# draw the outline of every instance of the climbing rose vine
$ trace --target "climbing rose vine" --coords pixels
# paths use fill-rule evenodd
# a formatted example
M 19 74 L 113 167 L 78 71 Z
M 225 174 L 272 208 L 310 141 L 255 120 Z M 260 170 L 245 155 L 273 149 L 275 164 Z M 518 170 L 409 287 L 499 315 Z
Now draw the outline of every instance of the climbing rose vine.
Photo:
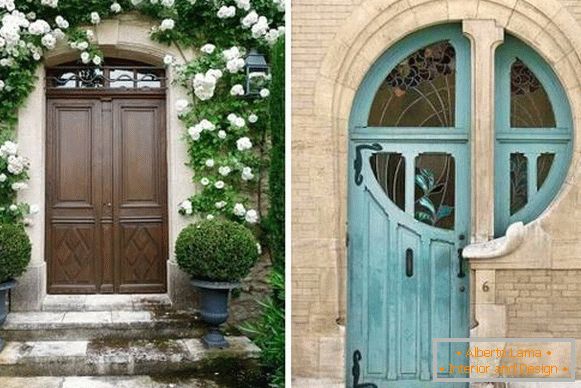
M 152 20 L 151 40 L 177 47 L 181 55 L 177 58 L 169 55 L 164 58 L 165 65 L 177 75 L 176 82 L 188 91 L 188 98 L 176 102 L 176 109 L 183 124 L 183 137 L 188 146 L 189 162 L 198 191 L 189 198 L 185 198 L 177 210 L 185 216 L 198 215 L 211 219 L 219 215 L 252 225 L 260 221 L 260 203 L 255 203 L 261 192 L 260 173 L 266 163 L 264 155 L 267 144 L 269 84 L 270 76 L 261 73 L 253 74 L 252 83 L 260 88 L 257 96 L 248 99 L 246 91 L 245 57 L 252 47 L 269 57 L 271 46 L 284 35 L 284 0 L 14 0 L 0 0 L 0 200 L 0 222 L 28 222 L 25 217 L 38 211 L 38 206 L 17 202 L 17 193 L 27 187 L 29 164 L 14 141 L 18 110 L 24 103 L 37 82 L 36 71 L 46 53 L 64 44 L 77 51 L 79 62 L 98 67 L 107 63 L 95 39 L 102 22 L 128 12 L 137 12 Z M 182 53 L 195 52 L 192 60 Z

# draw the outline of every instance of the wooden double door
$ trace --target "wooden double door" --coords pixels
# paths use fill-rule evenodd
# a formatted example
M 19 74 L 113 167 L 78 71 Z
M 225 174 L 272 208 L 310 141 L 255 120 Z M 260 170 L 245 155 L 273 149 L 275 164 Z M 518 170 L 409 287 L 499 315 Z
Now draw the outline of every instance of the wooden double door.
M 47 158 L 46 179 L 47 191 L 46 250 L 48 269 L 48 293 L 141 293 L 166 292 L 166 263 L 168 255 L 167 226 L 167 194 L 165 114 L 165 99 L 130 96 L 108 97 L 101 96 L 85 97 L 81 95 L 73 97 L 50 97 L 47 102 Z

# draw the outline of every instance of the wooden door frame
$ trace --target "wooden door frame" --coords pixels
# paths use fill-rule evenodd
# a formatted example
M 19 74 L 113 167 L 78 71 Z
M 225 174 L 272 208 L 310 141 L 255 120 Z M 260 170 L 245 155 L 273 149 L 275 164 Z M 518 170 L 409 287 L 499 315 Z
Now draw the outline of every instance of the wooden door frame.
M 163 100 L 165 107 L 165 114 L 162 121 L 162 143 L 164 158 L 162 162 L 165 168 L 162 177 L 162 189 L 164 193 L 163 206 L 163 249 L 166 253 L 165 276 L 163 289 L 151 291 L 155 293 L 167 293 L 169 285 L 167 266 L 171 256 L 169 240 L 169 182 L 168 175 L 169 169 L 168 140 L 168 101 L 166 88 L 154 90 L 148 89 L 72 89 L 46 89 L 45 95 L 45 103 L 47 107 L 50 100 L 69 100 L 73 101 L 98 100 L 102 102 L 111 102 L 116 99 L 155 100 Z M 50 230 L 49 207 L 45 205 L 44 240 L 45 238 L 44 251 L 45 258 L 47 262 L 46 271 L 46 292 L 50 294 L 60 294 L 54 291 L 49 292 L 51 273 L 51 267 L 49 262 L 50 252 L 49 228 Z M 45 203 L 49 205 L 49 189 L 50 181 L 49 155 L 51 144 L 48 137 L 50 114 L 47 110 L 45 117 L 45 142 L 44 147 L 45 151 L 44 162 L 46 167 L 44 172 L 45 180 Z M 89 294 L 134 293 L 130 291 L 122 291 L 118 283 L 119 277 L 119 260 L 114 260 L 113 265 L 113 281 L 112 288 L 106 288 L 105 292 L 97 290 Z M 103 287 L 103 260 L 99 259 L 95 269 L 99 274 L 100 287 Z M 66 292 L 66 294 L 86 294 L 88 290 L 86 287 L 79 287 L 76 293 Z M 95 243 L 101 246 L 102 240 L 99 233 Z M 119 249 L 117 238 L 114 242 L 114 250 Z M 101 214 L 101 209 L 97 214 Z

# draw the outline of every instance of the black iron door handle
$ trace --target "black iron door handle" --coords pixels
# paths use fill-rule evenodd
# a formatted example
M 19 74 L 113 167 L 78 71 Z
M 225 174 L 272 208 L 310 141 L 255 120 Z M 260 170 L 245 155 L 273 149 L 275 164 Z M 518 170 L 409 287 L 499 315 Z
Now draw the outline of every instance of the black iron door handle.
M 458 278 L 463 278 L 465 277 L 464 266 L 464 259 L 462 253 L 463 249 L 461 248 L 459 249 L 458 250 L 458 263 L 459 267 Z
M 410 248 L 408 248 L 405 253 L 405 258 L 406 262 L 405 265 L 406 269 L 405 269 L 407 278 L 408 277 L 412 277 L 413 275 L 413 250 Z

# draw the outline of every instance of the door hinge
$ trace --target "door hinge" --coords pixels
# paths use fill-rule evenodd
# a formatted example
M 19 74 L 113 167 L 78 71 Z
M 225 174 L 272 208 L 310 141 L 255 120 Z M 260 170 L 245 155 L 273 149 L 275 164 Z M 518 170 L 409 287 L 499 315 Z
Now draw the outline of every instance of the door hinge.
M 348 232 L 346 234 L 346 239 L 345 241 L 346 247 L 349 247 L 350 241 L 350 236 Z

